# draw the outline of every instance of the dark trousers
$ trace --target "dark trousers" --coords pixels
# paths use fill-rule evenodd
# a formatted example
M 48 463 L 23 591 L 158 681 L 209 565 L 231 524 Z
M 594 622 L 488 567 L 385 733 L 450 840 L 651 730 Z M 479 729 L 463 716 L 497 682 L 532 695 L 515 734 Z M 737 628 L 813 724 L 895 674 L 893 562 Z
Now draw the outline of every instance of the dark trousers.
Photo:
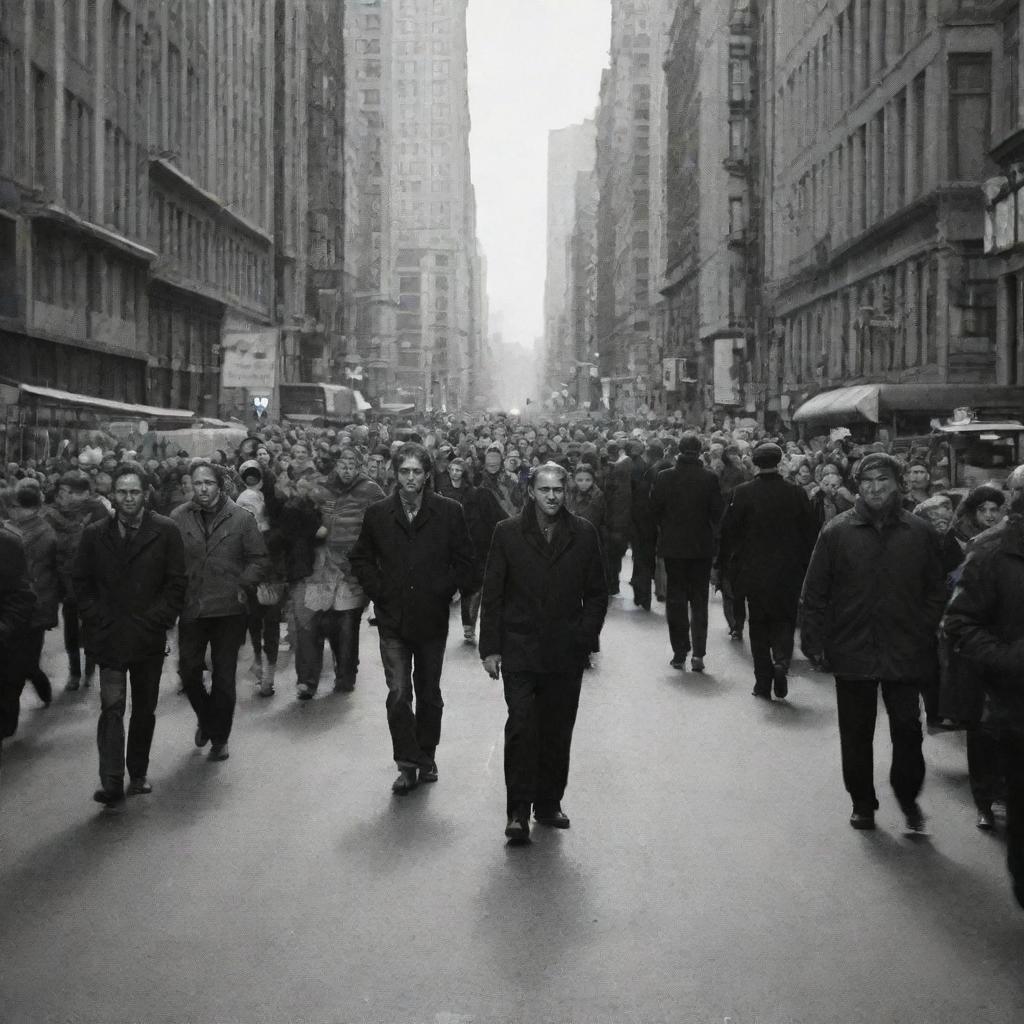
M 633 556 L 633 574 L 630 582 L 633 589 L 634 601 L 640 606 L 649 609 L 651 605 L 655 566 L 656 536 L 642 536 L 635 532 L 631 543 Z
M 257 587 L 247 588 L 248 604 L 247 627 L 255 658 L 261 658 L 265 652 L 268 662 L 276 663 L 278 658 L 280 637 L 281 616 L 281 604 L 265 605 L 260 604 L 257 598 Z
M 246 615 L 238 615 L 204 618 L 178 622 L 179 672 L 183 688 L 197 717 L 199 726 L 212 742 L 218 744 L 227 742 L 231 731 L 236 700 L 236 678 L 238 655 L 246 634 Z M 210 651 L 211 667 L 211 688 L 208 693 L 203 684 L 203 670 L 207 647 Z
M 743 597 L 735 594 L 732 584 L 724 576 L 721 581 L 721 589 L 723 613 L 731 633 L 741 634 L 746 624 L 747 618 L 746 603 Z
M 967 726 L 966 733 L 967 759 L 970 787 L 977 808 L 989 809 L 993 801 L 1002 795 L 1006 771 L 1003 761 L 998 732 L 987 721 Z
M 461 595 L 460 603 L 461 619 L 463 627 L 471 627 L 475 628 L 478 618 L 482 595 L 482 590 L 479 590 L 474 593 L 469 595 Z
M 1006 775 L 1006 815 L 1007 864 L 1014 883 L 1019 891 L 1024 885 L 1024 729 L 1018 728 L 1002 727 L 997 730 L 998 742 Z
M 16 672 L 19 678 L 18 689 L 19 698 L 25 680 L 30 681 L 41 699 L 48 703 L 52 695 L 50 683 L 40 666 L 40 660 L 44 644 L 46 630 L 42 628 L 29 628 L 22 630 L 19 636 L 19 652 L 15 659 Z
M 413 643 L 383 632 L 380 637 L 380 650 L 388 691 L 386 702 L 387 719 L 392 739 L 394 761 L 402 768 L 428 767 L 432 765 L 440 736 L 444 703 L 440 688 L 440 680 L 448 635 Z
M 667 586 L 666 616 L 674 659 L 683 659 L 692 650 L 694 656 L 702 658 L 706 655 L 709 590 L 712 560 L 708 559 L 688 559 L 666 558 Z
M 147 776 L 164 655 L 159 655 L 129 664 L 125 670 L 100 667 L 100 700 L 101 708 L 97 729 L 97 743 L 99 755 L 99 773 L 102 786 L 110 791 L 123 790 L 125 767 L 133 780 Z M 131 691 L 131 708 L 126 751 L 124 726 L 129 680 Z
M 878 803 L 873 782 L 873 740 L 877 710 L 877 693 L 880 685 L 888 717 L 892 749 L 890 783 L 900 805 L 905 810 L 915 802 L 923 786 L 925 767 L 922 751 L 919 682 L 852 679 L 836 677 L 836 686 L 843 775 L 845 786 L 856 808 L 866 810 L 877 809 Z
M 82 673 L 81 660 L 81 638 L 82 634 L 80 619 L 76 602 L 72 599 L 67 599 L 62 603 L 61 612 L 64 646 L 67 654 L 69 666 L 69 674 L 76 677 L 80 677 Z M 93 659 L 86 654 L 86 675 L 90 675 L 94 667 Z
M 507 796 L 507 813 L 512 814 L 518 805 L 532 803 L 539 813 L 551 812 L 560 804 L 568 781 L 571 744 L 581 690 L 582 670 L 574 672 L 546 673 L 503 671 L 502 675 L 508 714 L 505 730 L 504 766 Z
M 295 659 L 297 683 L 317 689 L 323 665 L 324 641 L 328 640 L 335 662 L 335 684 L 345 686 L 354 685 L 359 665 L 359 631 L 362 614 L 362 607 L 343 611 L 311 611 L 304 609 L 296 616 Z
M 607 582 L 610 594 L 618 594 L 620 590 L 620 581 L 622 561 L 628 547 L 628 538 L 615 534 L 608 534 L 605 549 Z
M 752 654 L 756 688 L 770 694 L 773 680 L 773 666 L 779 663 L 788 669 L 794 650 L 795 616 L 790 615 L 788 608 L 773 607 L 756 598 L 747 598 L 750 648 Z

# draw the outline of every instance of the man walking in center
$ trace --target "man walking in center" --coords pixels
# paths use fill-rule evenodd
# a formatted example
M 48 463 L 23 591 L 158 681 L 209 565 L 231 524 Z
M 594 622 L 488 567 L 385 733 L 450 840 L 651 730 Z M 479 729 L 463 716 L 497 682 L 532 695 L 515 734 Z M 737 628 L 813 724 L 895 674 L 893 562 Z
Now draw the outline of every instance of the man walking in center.
M 568 780 L 572 734 L 577 712 L 583 671 L 590 653 L 596 651 L 608 603 L 606 566 L 595 526 L 565 510 L 566 469 L 550 461 L 534 469 L 527 500 L 521 515 L 502 521 L 495 530 L 486 566 L 481 608 L 480 655 L 491 678 L 503 678 L 507 712 L 504 761 L 507 798 L 506 837 L 516 844 L 529 840 L 531 807 L 538 823 L 567 829 L 571 822 L 560 806 Z
M 746 600 L 755 679 L 753 696 L 771 700 L 773 685 L 776 698 L 787 697 L 789 664 L 792 657 L 799 599 L 804 575 L 817 532 L 810 503 L 803 489 L 783 479 L 778 469 L 783 453 L 779 445 L 768 442 L 758 445 L 751 456 L 759 474 L 753 480 L 736 487 L 722 523 L 718 560 L 720 574 L 737 600 Z
M 255 518 L 224 494 L 225 471 L 223 466 L 201 459 L 191 462 L 191 474 L 194 492 L 192 500 L 174 510 L 171 517 L 180 530 L 184 542 L 188 580 L 185 604 L 178 627 L 179 669 L 183 688 L 197 717 L 196 746 L 211 744 L 209 759 L 215 762 L 229 757 L 228 743 L 235 709 L 238 654 L 247 632 L 247 589 L 261 582 L 269 563 L 266 546 Z M 202 680 L 207 647 L 211 658 L 211 688 L 208 693 Z
M 694 672 L 703 672 L 707 638 L 709 589 L 712 565 L 723 506 L 718 477 L 700 463 L 701 441 L 696 434 L 684 434 L 680 439 L 676 467 L 659 473 L 651 492 L 650 506 L 659 530 L 658 553 L 664 560 L 667 574 L 666 617 L 672 651 L 671 667 L 684 670 L 686 655 L 692 651 L 691 666 Z
M 892 748 L 891 784 L 905 817 L 907 835 L 927 835 L 926 819 L 917 801 L 925 779 L 919 697 L 922 673 L 928 672 L 936 657 L 937 630 L 947 595 L 938 533 L 928 522 L 901 509 L 901 465 L 892 455 L 872 452 L 861 461 L 857 471 L 859 496 L 853 508 L 833 518 L 820 533 L 812 555 L 802 591 L 801 648 L 811 662 L 826 663 L 835 674 L 843 777 L 854 808 L 849 822 L 855 829 L 873 829 L 878 805 L 873 780 L 873 743 L 879 687 L 888 714 Z
M 128 462 L 114 470 L 112 489 L 116 517 L 95 523 L 85 528 L 75 559 L 72 582 L 75 600 L 83 618 L 86 649 L 100 667 L 100 715 L 97 730 L 100 785 L 93 798 L 108 807 L 123 802 L 125 767 L 129 776 L 128 794 L 148 794 L 152 788 L 147 776 L 167 633 L 183 608 L 187 581 L 182 536 L 172 520 L 146 509 L 146 489 L 142 467 Z M 124 726 L 129 680 L 131 688 L 131 710 L 126 755 Z
M 394 758 L 399 770 L 391 792 L 405 795 L 422 782 L 437 782 L 436 748 L 440 737 L 443 706 L 440 681 L 448 632 L 450 602 L 457 590 L 467 597 L 480 588 L 472 545 L 461 505 L 426 488 L 431 462 L 427 449 L 415 442 L 403 444 L 395 454 L 398 484 L 395 495 L 375 502 L 365 512 L 360 535 L 349 555 L 349 563 L 373 605 L 379 631 L 380 650 L 388 689 L 386 707 Z

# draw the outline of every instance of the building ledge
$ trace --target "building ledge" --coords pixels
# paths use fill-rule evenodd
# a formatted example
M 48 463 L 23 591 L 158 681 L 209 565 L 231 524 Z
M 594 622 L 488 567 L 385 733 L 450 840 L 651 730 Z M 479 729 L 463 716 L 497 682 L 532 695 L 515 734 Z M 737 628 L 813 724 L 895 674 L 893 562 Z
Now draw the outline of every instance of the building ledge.
M 164 157 L 150 157 L 151 171 L 164 174 L 195 199 L 215 209 L 218 214 L 245 232 L 258 238 L 269 245 L 273 245 L 274 239 L 272 234 L 266 231 L 243 215 L 235 211 L 217 195 L 203 188 L 172 162 Z
M 85 219 L 54 203 L 39 205 L 26 204 L 26 211 L 33 220 L 45 220 L 81 233 L 119 250 L 134 258 L 147 263 L 151 263 L 158 258 L 158 254 L 153 250 L 115 231 Z
M 991 156 L 998 164 L 1006 164 L 1024 155 L 1024 125 L 1002 138 L 990 151 Z

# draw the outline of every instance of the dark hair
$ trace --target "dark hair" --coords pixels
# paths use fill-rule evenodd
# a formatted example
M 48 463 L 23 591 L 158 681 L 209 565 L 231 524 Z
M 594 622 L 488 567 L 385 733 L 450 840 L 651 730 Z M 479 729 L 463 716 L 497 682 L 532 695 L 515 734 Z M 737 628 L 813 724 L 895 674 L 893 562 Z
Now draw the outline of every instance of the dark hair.
M 429 453 L 423 445 L 417 442 L 407 441 L 398 448 L 392 460 L 396 473 L 406 459 L 413 458 L 419 461 L 425 473 L 430 474 L 432 467 L 432 461 Z
M 18 482 L 14 490 L 15 503 L 22 508 L 40 508 L 43 502 L 42 488 L 37 480 L 33 478 L 24 478 Z
M 70 470 L 59 477 L 58 482 L 58 487 L 66 487 L 74 493 L 85 493 L 91 491 L 91 481 L 88 475 L 79 470 Z
M 991 484 L 983 484 L 974 488 L 963 498 L 958 509 L 958 515 L 969 515 L 978 511 L 983 504 L 991 502 L 1002 508 L 1007 497 L 1002 490 Z
M 119 478 L 129 475 L 136 475 L 139 479 L 144 491 L 147 487 L 148 481 L 148 476 L 144 468 L 140 463 L 133 461 L 123 461 L 117 465 L 110 475 L 111 477 L 111 489 L 114 489 Z
M 206 458 L 198 457 L 192 459 L 189 464 L 189 474 L 194 480 L 194 475 L 197 470 L 203 468 L 209 469 L 214 475 L 219 488 L 223 489 L 226 479 L 226 471 L 224 465 L 212 463 Z
M 680 438 L 678 444 L 678 451 L 680 456 L 686 455 L 691 456 L 699 455 L 702 449 L 702 443 L 699 435 L 692 432 L 686 432 Z

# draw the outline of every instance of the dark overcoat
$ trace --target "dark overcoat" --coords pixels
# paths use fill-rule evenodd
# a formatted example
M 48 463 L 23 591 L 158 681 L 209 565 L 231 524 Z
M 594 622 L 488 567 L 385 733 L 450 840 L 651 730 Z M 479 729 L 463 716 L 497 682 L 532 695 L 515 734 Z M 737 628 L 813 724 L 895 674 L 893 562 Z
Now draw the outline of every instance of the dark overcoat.
M 72 581 L 75 597 L 83 622 L 85 648 L 101 666 L 122 669 L 134 662 L 164 654 L 167 631 L 173 627 L 184 606 L 187 583 L 184 547 L 180 531 L 171 519 L 147 510 L 136 534 L 127 545 L 121 536 L 116 517 L 92 524 L 85 529 L 75 558 Z
M 710 559 L 714 558 L 717 533 L 723 510 L 723 501 L 718 477 L 695 459 L 679 458 L 675 467 L 659 473 L 651 493 L 650 505 L 659 529 L 658 554 L 664 558 L 687 559 Z
M 497 525 L 487 560 L 482 596 L 479 650 L 482 659 L 499 653 L 503 668 L 510 671 L 559 672 L 581 670 L 588 653 L 598 650 L 600 633 L 607 609 L 608 597 L 603 555 L 596 529 L 591 523 L 562 509 L 551 543 L 546 542 L 538 524 L 534 502 L 528 501 L 522 513 Z
M 450 602 L 456 590 L 467 596 L 479 588 L 479 576 L 463 510 L 457 502 L 424 490 L 419 511 L 410 524 L 398 492 L 374 503 L 366 509 L 359 537 L 349 555 L 349 561 L 363 588 L 374 604 L 375 615 L 382 634 L 391 634 L 411 643 L 440 638 L 447 634 Z
M 803 489 L 786 481 L 777 473 L 761 475 L 736 487 L 722 522 L 719 553 L 719 568 L 737 597 L 749 597 L 794 622 L 804 576 L 817 533 L 817 528 L 809 501 Z

